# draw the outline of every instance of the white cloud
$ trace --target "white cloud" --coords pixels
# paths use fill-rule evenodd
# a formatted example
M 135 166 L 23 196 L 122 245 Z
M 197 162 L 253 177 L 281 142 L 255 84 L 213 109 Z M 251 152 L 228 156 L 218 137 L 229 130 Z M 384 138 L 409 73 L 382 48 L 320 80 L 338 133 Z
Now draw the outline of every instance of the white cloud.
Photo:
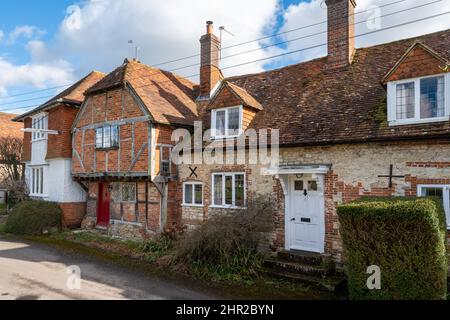
M 19 38 L 24 38 L 29 40 L 30 39 L 42 36 L 47 32 L 35 26 L 26 25 L 22 25 L 20 26 L 16 26 L 14 30 L 9 33 L 7 43 L 10 45 L 14 44 Z
M 4 57 L 0 57 L 0 71 L 2 76 L 0 78 L 0 96 L 4 96 L 8 94 L 8 89 L 16 87 L 26 87 L 43 88 L 64 85 L 72 82 L 76 79 L 74 76 L 74 69 L 70 63 L 62 59 L 55 58 L 48 54 L 48 50 L 43 42 L 35 40 L 29 42 L 26 47 L 30 54 L 31 59 L 28 63 L 20 64 L 15 64 Z
M 4 37 L 4 33 L 1 29 L 0 32 L 0 41 L 1 43 Z
M 128 43 L 131 38 L 140 48 L 139 59 L 146 64 L 153 64 L 199 53 L 199 40 L 201 35 L 205 33 L 205 22 L 212 19 L 215 23 L 215 33 L 219 34 L 218 27 L 223 25 L 236 36 L 224 34 L 224 46 L 260 37 L 273 26 L 278 10 L 278 0 L 220 0 L 216 1 L 194 0 L 190 1 L 180 0 L 163 1 L 153 0 L 144 1 L 134 0 L 95 1 L 90 0 L 79 8 L 73 6 L 68 9 L 69 13 L 61 25 L 56 44 L 66 56 L 81 60 L 83 72 L 96 68 L 107 71 L 120 64 L 126 56 L 131 56 L 132 49 Z M 263 51 L 259 51 L 224 60 L 223 65 L 228 66 L 265 57 L 270 53 Z M 230 69 L 227 74 L 254 72 L 263 70 L 263 62 L 234 69 Z M 242 51 L 260 47 L 256 42 L 250 45 L 235 48 L 224 51 L 224 56 Z M 199 57 L 162 67 L 170 70 L 180 66 L 190 65 L 199 62 Z M 198 73 L 198 66 L 177 71 L 186 76 Z
M 406 0 L 397 4 L 379 8 L 381 17 L 379 27 L 382 29 L 399 24 L 449 11 L 450 7 L 450 1 L 444 0 L 412 10 L 408 10 L 400 13 L 396 12 L 437 1 L 433 0 L 424 1 L 418 0 Z M 374 45 L 425 34 L 450 28 L 450 18 L 448 14 L 440 17 L 382 31 L 367 35 L 356 37 L 356 47 L 362 47 Z M 280 31 L 286 31 L 327 20 L 327 9 L 322 0 L 313 0 L 310 2 L 290 5 L 284 13 L 284 24 Z M 380 6 L 397 1 L 367 0 L 357 0 L 355 23 L 355 31 L 356 35 L 364 34 L 373 30 L 374 21 L 372 17 L 377 13 L 377 5 Z M 302 61 L 321 56 L 325 56 L 327 52 L 327 46 L 321 47 L 286 56 L 279 63 L 284 64 Z M 284 51 L 286 52 L 327 43 L 327 35 L 324 33 L 313 37 L 310 37 L 288 43 Z M 281 39 L 290 40 L 326 31 L 327 25 L 322 24 L 317 26 L 286 34 Z

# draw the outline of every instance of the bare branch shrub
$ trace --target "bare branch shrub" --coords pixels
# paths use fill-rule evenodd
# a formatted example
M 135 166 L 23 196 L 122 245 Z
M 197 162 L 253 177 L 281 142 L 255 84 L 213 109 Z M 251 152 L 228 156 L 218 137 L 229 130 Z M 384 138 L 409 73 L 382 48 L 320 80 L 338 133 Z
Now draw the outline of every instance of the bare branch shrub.
M 214 215 L 196 229 L 187 233 L 177 244 L 178 249 L 177 259 L 187 263 L 197 265 L 206 265 L 213 266 L 228 272 L 249 274 L 256 272 L 262 261 L 263 253 L 259 249 L 261 242 L 266 240 L 268 234 L 273 230 L 274 224 L 274 206 L 271 201 L 265 199 L 259 198 L 248 205 L 247 209 L 240 209 L 227 213 Z

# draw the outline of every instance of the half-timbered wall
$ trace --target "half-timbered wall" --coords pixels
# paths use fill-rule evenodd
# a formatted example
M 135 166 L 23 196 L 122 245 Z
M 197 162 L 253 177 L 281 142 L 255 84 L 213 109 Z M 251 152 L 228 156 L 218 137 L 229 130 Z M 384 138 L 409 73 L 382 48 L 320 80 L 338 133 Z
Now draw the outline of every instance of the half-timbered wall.
M 146 176 L 149 172 L 150 160 L 149 152 L 150 138 L 150 118 L 132 96 L 127 89 L 121 88 L 89 97 L 79 115 L 73 134 L 74 145 L 73 152 L 73 174 L 136 173 Z M 104 149 L 96 149 L 95 140 L 95 130 L 104 125 L 119 125 L 119 147 Z

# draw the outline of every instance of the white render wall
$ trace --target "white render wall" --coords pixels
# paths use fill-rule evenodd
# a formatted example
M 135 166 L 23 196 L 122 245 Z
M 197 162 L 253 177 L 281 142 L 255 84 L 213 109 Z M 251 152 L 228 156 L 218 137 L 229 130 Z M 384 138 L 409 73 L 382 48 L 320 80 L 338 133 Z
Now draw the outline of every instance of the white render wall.
M 47 172 L 48 196 L 48 200 L 61 203 L 71 203 L 86 202 L 86 193 L 77 183 L 72 180 L 71 172 L 72 164 L 72 159 L 52 159 L 48 160 L 49 166 Z
M 52 159 L 47 161 L 46 159 L 48 144 L 47 136 L 45 138 L 40 140 L 31 142 L 31 162 L 25 163 L 25 176 L 29 191 L 31 191 L 30 185 L 32 168 L 42 166 L 44 169 L 44 183 L 43 187 L 44 191 L 44 195 L 43 200 L 61 203 L 69 203 L 86 202 L 86 194 L 82 188 L 77 183 L 73 181 L 71 176 L 72 160 L 70 159 Z

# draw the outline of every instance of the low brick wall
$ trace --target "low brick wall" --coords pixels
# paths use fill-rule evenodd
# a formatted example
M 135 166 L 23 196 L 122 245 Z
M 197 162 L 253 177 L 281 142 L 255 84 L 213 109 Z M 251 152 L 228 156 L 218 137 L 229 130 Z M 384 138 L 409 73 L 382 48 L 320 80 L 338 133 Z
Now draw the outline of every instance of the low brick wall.
M 63 216 L 62 221 L 63 227 L 71 229 L 80 228 L 83 220 L 86 214 L 86 203 L 60 203 L 59 205 L 63 212 Z

